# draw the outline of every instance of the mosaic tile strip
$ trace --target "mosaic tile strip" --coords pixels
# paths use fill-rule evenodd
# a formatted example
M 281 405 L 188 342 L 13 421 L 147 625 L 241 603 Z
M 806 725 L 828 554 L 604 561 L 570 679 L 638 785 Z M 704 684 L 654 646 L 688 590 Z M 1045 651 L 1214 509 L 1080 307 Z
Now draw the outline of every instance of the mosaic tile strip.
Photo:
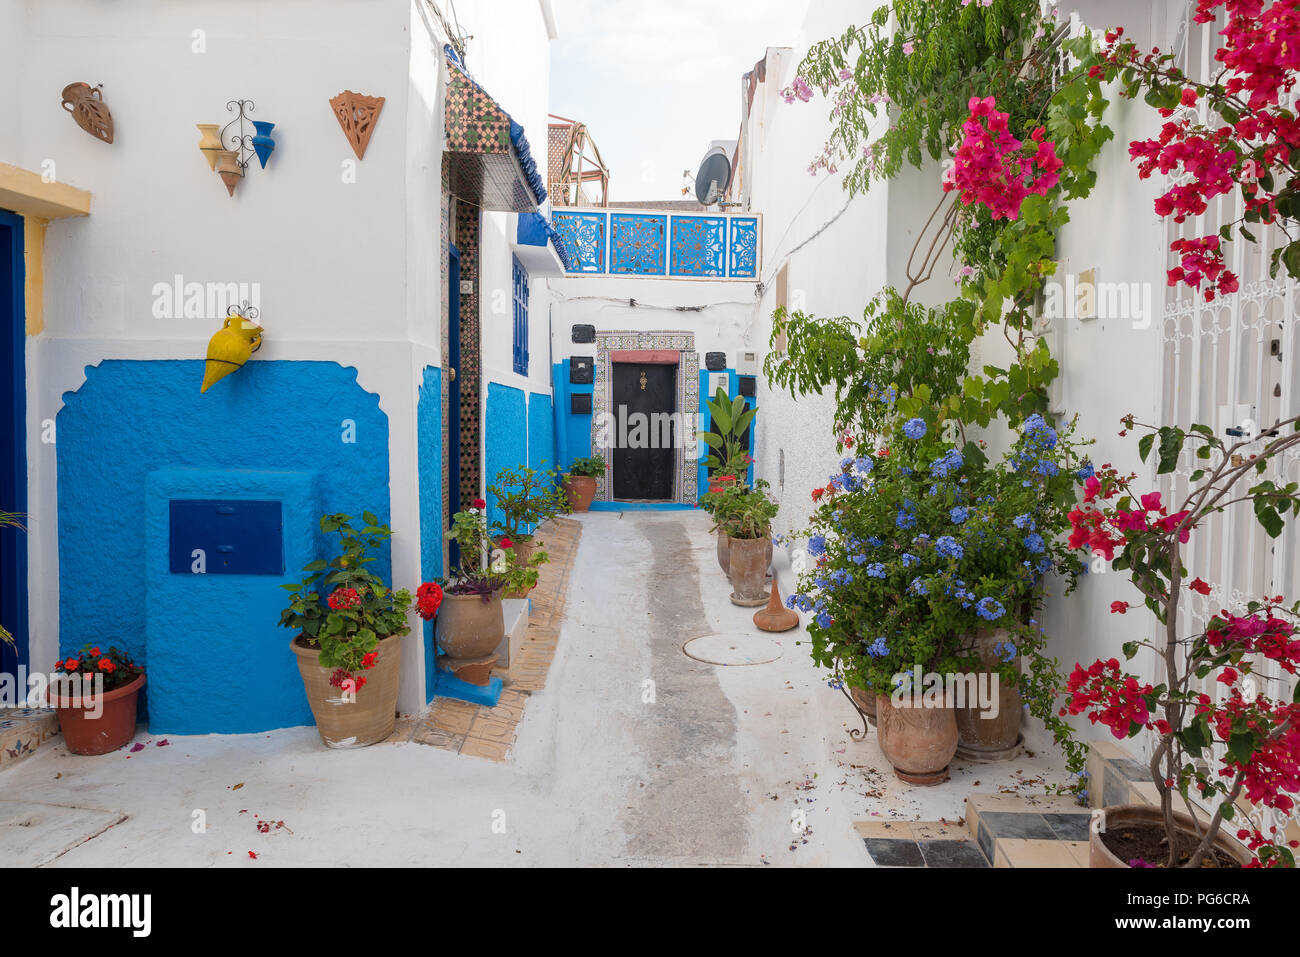
M 619 214 L 611 214 L 610 253 L 610 273 L 621 275 L 663 275 L 666 271 L 666 257 L 668 217 L 663 215 Z
M 757 217 L 742 218 L 734 217 L 729 220 L 728 275 L 732 278 L 756 278 L 757 274 L 759 231 Z
M 672 236 L 670 250 L 670 274 L 674 276 L 720 278 L 725 276 L 725 251 L 727 240 L 727 219 L 723 217 L 689 216 L 674 216 L 672 220 Z
M 480 209 L 458 202 L 456 212 L 457 246 L 461 254 L 461 279 L 470 283 L 470 292 L 461 295 L 460 452 L 460 487 L 462 504 L 473 502 L 480 494 L 482 470 L 481 459 L 481 365 L 480 264 L 481 215 Z
M 491 98 L 488 94 L 476 85 L 453 64 L 449 64 L 449 78 L 445 109 L 446 151 L 456 153 L 498 153 L 512 151 L 510 119 Z
M 676 411 L 686 417 L 688 424 L 684 432 L 694 431 L 700 407 L 699 386 L 699 356 L 695 349 L 694 333 L 678 332 L 598 332 L 596 338 L 597 356 L 593 399 L 592 450 L 601 449 L 602 427 L 608 421 L 613 409 L 611 352 L 633 350 L 675 351 L 680 353 L 677 380 Z M 674 503 L 695 504 L 698 499 L 698 461 L 687 456 L 687 447 L 678 447 L 675 451 Z M 602 477 L 597 477 L 596 499 L 605 502 L 613 501 L 613 468 Z M 606 461 L 612 465 L 614 457 L 606 452 Z
M 607 213 L 579 213 L 555 211 L 552 215 L 552 222 L 565 248 L 572 272 L 588 274 L 605 273 Z

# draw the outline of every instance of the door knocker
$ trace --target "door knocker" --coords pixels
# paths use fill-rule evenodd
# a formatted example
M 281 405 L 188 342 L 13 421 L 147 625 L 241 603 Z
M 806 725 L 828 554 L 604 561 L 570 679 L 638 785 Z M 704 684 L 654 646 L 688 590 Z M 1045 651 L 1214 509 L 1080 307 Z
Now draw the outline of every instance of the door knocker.
M 640 385 L 641 391 L 646 391 L 648 382 L 647 375 L 645 371 L 643 370 L 640 375 Z

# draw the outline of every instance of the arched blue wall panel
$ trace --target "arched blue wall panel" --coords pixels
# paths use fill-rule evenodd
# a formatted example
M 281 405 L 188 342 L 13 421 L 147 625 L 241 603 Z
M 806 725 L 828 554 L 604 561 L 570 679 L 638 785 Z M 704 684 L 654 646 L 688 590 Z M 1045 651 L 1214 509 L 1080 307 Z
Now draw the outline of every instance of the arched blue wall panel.
M 67 395 L 57 418 L 60 648 L 66 655 L 86 645 L 120 645 L 146 666 L 149 727 L 155 733 L 239 733 L 312 723 L 290 645 L 292 634 L 276 624 L 288 594 L 279 585 L 299 580 L 301 565 L 325 553 L 317 522 L 321 513 L 370 511 L 389 521 L 389 425 L 376 396 L 359 387 L 356 370 L 327 362 L 254 361 L 200 395 L 204 362 L 108 360 L 86 369 L 86 383 Z M 168 504 L 172 498 L 275 499 L 283 502 L 284 575 L 171 574 L 167 557 Z M 374 570 L 387 578 L 390 565 L 386 549 Z

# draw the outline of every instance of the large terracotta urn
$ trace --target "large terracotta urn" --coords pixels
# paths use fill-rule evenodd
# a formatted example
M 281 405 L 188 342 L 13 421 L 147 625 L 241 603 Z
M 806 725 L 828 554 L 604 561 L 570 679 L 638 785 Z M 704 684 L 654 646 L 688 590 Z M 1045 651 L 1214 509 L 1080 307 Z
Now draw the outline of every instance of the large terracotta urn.
M 1129 862 L 1116 855 L 1105 843 L 1104 833 L 1121 831 L 1127 828 L 1153 829 L 1161 842 L 1165 836 L 1163 817 L 1159 805 L 1140 805 L 1131 804 L 1104 807 L 1095 813 L 1089 837 L 1089 868 L 1131 868 Z M 1226 821 L 1216 836 L 1213 846 L 1243 867 L 1253 859 L 1251 852 L 1243 845 L 1232 838 L 1225 830 Z M 1185 835 L 1193 848 L 1199 843 L 1195 837 L 1194 823 L 1188 814 L 1173 811 L 1174 823 Z M 1217 860 L 1210 854 L 1201 867 L 1219 867 Z M 1163 866 L 1167 861 L 1167 847 L 1161 859 L 1146 862 L 1158 866 Z
M 727 576 L 731 578 L 730 563 L 730 546 L 731 540 L 725 531 L 719 527 L 717 534 L 717 554 L 719 565 Z M 771 567 L 774 551 L 771 539 L 767 537 L 765 570 Z
M 876 699 L 877 695 L 862 688 L 850 685 L 848 689 L 852 700 L 855 705 L 871 727 L 877 726 L 878 721 Z
M 933 786 L 948 780 L 948 767 L 956 752 L 958 737 L 954 707 L 945 696 L 939 706 L 925 706 L 919 690 L 915 698 L 903 697 L 902 702 L 905 706 L 896 706 L 889 695 L 877 694 L 877 724 L 879 744 L 899 779 L 914 785 Z
M 755 539 L 730 538 L 728 545 L 728 564 L 733 590 L 731 597 L 732 603 L 744 607 L 757 607 L 767 604 L 769 596 L 766 586 L 771 541 L 768 536 Z
M 376 649 L 379 655 L 373 667 L 359 674 L 366 682 L 359 688 L 347 683 L 342 687 L 332 684 L 334 670 L 320 666 L 320 649 L 308 647 L 295 638 L 290 647 L 296 657 L 307 698 L 322 741 L 329 748 L 348 749 L 365 747 L 386 740 L 394 731 L 401 658 L 401 635 L 394 635 L 381 640 Z
M 1011 635 L 1003 629 L 981 631 L 973 637 L 974 651 L 981 664 L 972 674 L 975 681 L 963 680 L 963 688 L 967 690 L 967 700 L 958 702 L 955 712 L 959 737 L 957 755 L 965 761 L 992 762 L 1010 760 L 1021 754 L 1023 741 L 1020 731 L 1022 699 L 1019 687 L 1001 679 L 998 669 L 1004 658 L 1004 652 L 996 649 L 1011 640 Z M 1011 663 L 1019 673 L 1020 660 L 1018 653 Z M 977 692 L 973 699 L 970 692 Z
M 573 512 L 588 512 L 596 493 L 596 481 L 594 477 L 573 475 L 569 474 L 564 477 L 563 483 L 571 508 Z
M 443 657 L 438 661 L 438 666 L 470 684 L 487 686 L 491 679 L 491 671 L 496 661 L 496 651 L 506 636 L 501 592 L 492 593 L 485 601 L 481 595 L 468 595 L 460 596 L 446 593 L 438 612 L 436 626 L 436 640 Z

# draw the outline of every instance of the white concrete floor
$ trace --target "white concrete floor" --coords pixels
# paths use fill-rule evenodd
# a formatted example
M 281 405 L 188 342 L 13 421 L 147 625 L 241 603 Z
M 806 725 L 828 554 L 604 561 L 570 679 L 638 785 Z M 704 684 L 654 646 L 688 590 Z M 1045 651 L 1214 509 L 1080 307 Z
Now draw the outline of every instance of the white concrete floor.
M 141 729 L 142 750 L 86 759 L 49 745 L 0 776 L 0 865 L 95 866 L 269 866 L 610 865 L 871 866 L 852 822 L 877 819 L 958 821 L 970 791 L 1039 790 L 1039 780 L 1063 781 L 1058 756 L 1046 754 L 994 766 L 953 766 L 953 781 L 933 789 L 910 788 L 894 779 L 873 738 L 854 743 L 846 731 L 858 723 L 852 707 L 813 667 L 798 631 L 775 637 L 786 654 L 773 664 L 727 668 L 692 661 L 680 649 L 689 639 L 714 632 L 756 635 L 751 611 L 731 605 L 704 514 L 692 512 L 587 513 L 559 646 L 545 691 L 529 701 L 510 762 L 503 765 L 405 742 L 352 751 L 327 751 L 312 727 L 256 735 L 173 737 L 165 747 Z M 261 834 L 258 819 L 286 825 Z

